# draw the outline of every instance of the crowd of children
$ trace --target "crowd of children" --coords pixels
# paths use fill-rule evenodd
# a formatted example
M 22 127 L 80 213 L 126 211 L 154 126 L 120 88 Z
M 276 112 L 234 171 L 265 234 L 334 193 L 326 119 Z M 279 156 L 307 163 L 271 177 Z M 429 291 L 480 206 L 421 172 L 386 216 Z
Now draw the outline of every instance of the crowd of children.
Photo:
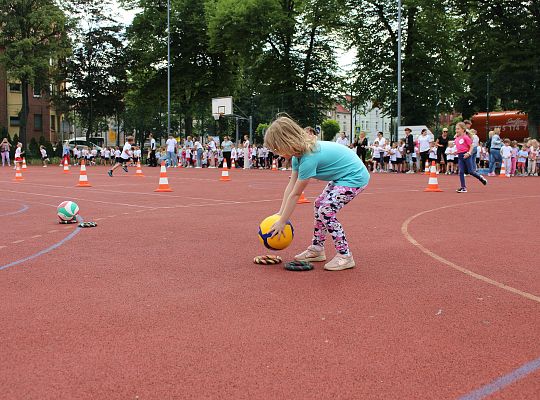
M 412 158 L 412 163 L 407 163 L 405 156 L 405 143 L 403 139 L 391 144 L 387 141 L 381 146 L 376 139 L 370 146 L 372 157 L 366 161 L 367 166 L 372 173 L 412 173 L 425 171 L 425 165 L 421 165 L 421 158 L 418 144 L 416 141 Z M 535 139 L 526 138 L 523 143 L 519 143 L 515 140 L 504 139 L 504 145 L 500 150 L 507 174 L 511 176 L 538 176 L 540 169 L 540 143 Z M 428 162 L 429 166 L 434 160 L 438 172 L 446 174 L 458 174 L 458 161 L 456 145 L 453 140 L 449 140 L 442 157 L 437 141 L 430 141 Z M 484 143 L 479 141 L 475 157 L 475 164 L 477 168 L 487 168 L 489 164 L 489 152 Z
M 276 167 L 280 169 L 291 169 L 287 160 L 281 157 L 275 156 L 265 147 L 261 145 L 253 145 L 249 147 L 250 162 L 249 167 L 255 169 L 271 169 L 274 158 L 276 161 Z M 214 146 L 209 144 L 204 147 L 201 158 L 201 168 L 215 168 L 222 167 L 224 159 L 224 154 L 222 146 Z M 197 167 L 197 153 L 192 146 L 183 144 L 179 147 L 177 156 L 178 162 L 178 166 L 186 168 L 193 168 Z M 245 153 L 242 146 L 231 146 L 231 160 L 234 160 L 235 167 L 240 168 L 244 168 L 245 164 Z M 164 162 L 168 168 L 173 164 L 170 160 L 165 147 L 161 147 L 156 150 L 156 156 L 158 163 Z
M 81 164 L 82 160 L 84 160 L 86 165 L 89 166 L 98 165 L 113 166 L 117 160 L 121 157 L 122 150 L 119 146 L 104 147 L 99 150 L 96 148 L 84 146 L 76 146 L 71 151 L 72 157 L 70 157 L 73 165 L 76 166 Z M 134 164 L 141 160 L 141 151 L 140 147 L 132 146 L 133 155 L 132 160 Z M 44 156 L 42 152 L 42 157 Z
M 366 158 L 366 165 L 372 173 L 412 173 L 425 171 L 425 165 L 422 166 L 419 140 L 414 140 L 414 150 L 407 161 L 406 140 L 402 139 L 392 143 L 380 136 L 367 147 L 371 150 L 371 156 Z M 540 169 L 540 143 L 535 139 L 526 138 L 522 143 L 508 139 L 503 139 L 503 145 L 500 151 L 507 174 L 511 176 L 538 176 Z M 439 141 L 431 137 L 429 143 L 429 149 L 426 161 L 430 165 L 433 160 L 436 164 L 438 172 L 446 174 L 459 174 L 457 151 L 454 141 L 449 139 L 442 150 Z M 95 165 L 113 166 L 121 157 L 122 149 L 117 146 L 98 148 L 78 146 L 71 150 L 73 165 L 79 165 L 83 158 L 88 166 Z M 274 154 L 262 145 L 254 144 L 249 147 L 249 167 L 256 169 L 272 169 L 275 160 L 275 167 L 282 170 L 290 169 L 290 161 Z M 215 168 L 222 167 L 224 158 L 223 148 L 212 141 L 203 146 L 200 168 Z M 182 141 L 178 148 L 177 165 L 185 168 L 193 168 L 197 166 L 197 152 L 191 141 Z M 477 168 L 487 168 L 489 164 L 489 150 L 483 142 L 479 142 L 475 156 L 475 164 Z M 237 169 L 245 166 L 245 148 L 233 144 L 230 148 L 230 157 Z M 165 162 L 168 168 L 173 166 L 164 146 L 155 150 L 158 163 Z M 132 164 L 148 162 L 148 156 L 144 161 L 141 147 L 132 146 Z M 45 147 L 40 145 L 40 154 L 43 167 L 46 167 L 49 160 Z M 17 144 L 15 151 L 15 162 L 21 162 L 22 145 Z

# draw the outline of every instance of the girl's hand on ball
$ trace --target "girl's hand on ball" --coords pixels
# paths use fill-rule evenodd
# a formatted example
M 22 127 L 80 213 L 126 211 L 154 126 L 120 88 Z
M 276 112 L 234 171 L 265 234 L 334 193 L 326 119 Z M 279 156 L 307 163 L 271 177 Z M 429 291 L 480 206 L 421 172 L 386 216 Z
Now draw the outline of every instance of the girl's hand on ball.
M 276 235 L 280 236 L 284 236 L 285 235 L 284 232 L 286 225 L 286 223 L 281 221 L 282 220 L 279 220 L 275 223 L 274 223 L 270 230 L 271 233 L 272 231 L 272 236 L 270 237 L 275 237 Z

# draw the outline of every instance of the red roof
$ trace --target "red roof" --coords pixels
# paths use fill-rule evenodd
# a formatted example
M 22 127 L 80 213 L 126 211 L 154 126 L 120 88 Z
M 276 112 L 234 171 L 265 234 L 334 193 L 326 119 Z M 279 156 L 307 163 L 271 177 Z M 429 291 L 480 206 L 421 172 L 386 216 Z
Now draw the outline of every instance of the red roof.
M 343 113 L 350 114 L 350 111 L 344 107 L 340 104 L 336 104 L 335 111 L 336 109 L 336 113 Z

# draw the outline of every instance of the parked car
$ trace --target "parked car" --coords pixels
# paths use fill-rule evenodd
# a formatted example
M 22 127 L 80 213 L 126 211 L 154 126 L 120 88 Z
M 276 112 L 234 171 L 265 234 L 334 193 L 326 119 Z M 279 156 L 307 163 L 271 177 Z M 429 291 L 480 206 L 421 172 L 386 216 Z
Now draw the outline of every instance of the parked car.
M 72 150 L 75 146 L 80 149 L 83 147 L 89 147 L 96 148 L 97 151 L 99 151 L 103 148 L 91 140 L 81 139 L 70 139 L 69 141 L 68 139 L 68 144 Z

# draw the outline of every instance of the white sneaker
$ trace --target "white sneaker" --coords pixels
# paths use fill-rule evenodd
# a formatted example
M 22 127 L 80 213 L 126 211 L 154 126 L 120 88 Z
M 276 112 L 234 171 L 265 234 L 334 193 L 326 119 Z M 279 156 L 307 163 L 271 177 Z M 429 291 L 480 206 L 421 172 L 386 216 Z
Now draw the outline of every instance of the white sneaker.
M 329 262 L 325 265 L 323 269 L 333 271 L 338 271 L 355 267 L 355 262 L 352 255 L 346 256 L 340 254 L 336 254 L 336 256 Z
M 305 251 L 299 254 L 294 257 L 296 261 L 301 261 L 314 262 L 325 261 L 326 259 L 325 253 L 324 249 L 320 251 L 315 250 L 313 245 L 310 245 Z

